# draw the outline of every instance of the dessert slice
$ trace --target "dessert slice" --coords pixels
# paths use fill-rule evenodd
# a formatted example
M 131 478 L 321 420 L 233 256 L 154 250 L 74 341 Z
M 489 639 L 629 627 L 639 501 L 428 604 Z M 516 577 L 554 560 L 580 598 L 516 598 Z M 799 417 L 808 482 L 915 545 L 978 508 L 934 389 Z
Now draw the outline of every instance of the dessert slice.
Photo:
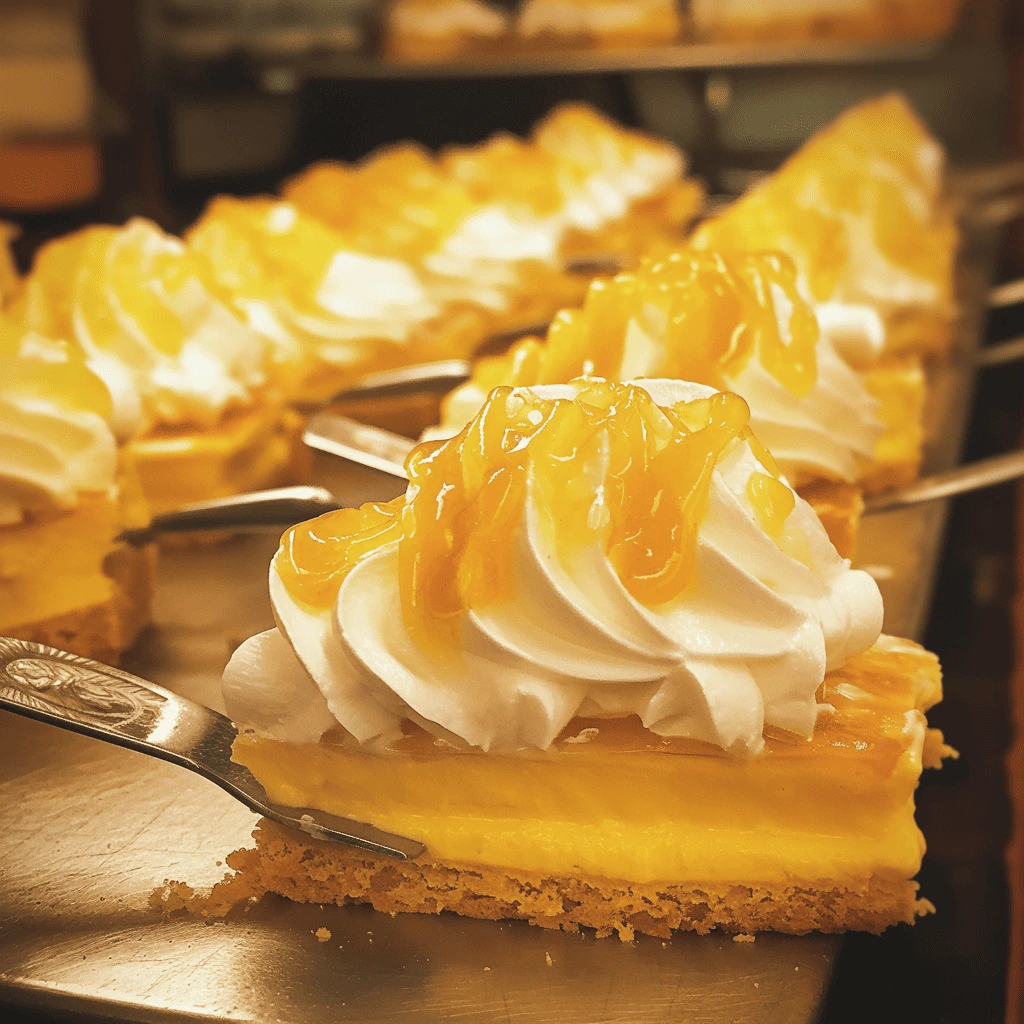
M 403 864 L 259 825 L 256 848 L 228 858 L 236 872 L 204 902 L 207 913 L 268 891 L 317 902 L 367 901 L 388 912 L 449 910 L 482 918 L 518 917 L 551 927 L 668 935 L 672 929 L 878 930 L 930 910 L 914 884 L 924 845 L 913 819 L 913 794 L 923 765 L 937 765 L 946 749 L 923 715 L 942 692 L 936 659 L 912 643 L 879 637 L 882 602 L 874 582 L 838 556 L 810 507 L 792 492 L 750 430 L 742 398 L 678 381 L 654 380 L 634 385 L 587 381 L 528 389 L 497 388 L 461 435 L 413 450 L 408 494 L 391 503 L 334 513 L 288 531 L 270 571 L 270 591 L 279 628 L 249 639 L 235 653 L 223 677 L 226 707 L 242 728 L 233 755 L 254 772 L 274 800 L 358 817 L 424 841 L 428 852 Z
M 717 216 L 703 223 L 691 240 L 696 247 L 717 250 L 778 250 L 786 253 L 798 267 L 803 294 L 817 305 L 830 304 L 832 315 L 855 317 L 859 308 L 882 315 L 887 353 L 941 353 L 948 347 L 955 308 L 954 265 L 959 236 L 951 208 L 943 196 L 945 154 L 902 96 L 891 94 L 856 105 L 814 136 L 778 169 Z
M 385 21 L 383 45 L 385 55 L 390 59 L 401 61 L 440 61 L 475 55 L 498 53 L 510 29 L 508 14 L 498 6 L 475 0 L 394 0 L 388 9 Z
M 519 13 L 515 26 L 518 39 L 529 49 L 574 48 L 610 49 L 670 44 L 678 40 L 683 22 L 676 0 L 526 0 Z
M 559 383 L 584 375 L 614 380 L 669 376 L 725 388 L 740 394 L 750 406 L 751 425 L 773 453 L 788 480 L 821 511 L 831 538 L 844 556 L 852 556 L 864 485 L 915 477 L 921 457 L 920 414 L 924 383 L 919 367 L 897 372 L 878 367 L 865 374 L 843 358 L 799 293 L 795 271 L 787 257 L 765 253 L 740 255 L 681 251 L 659 261 L 644 260 L 636 272 L 594 282 L 582 308 L 561 312 L 552 324 L 545 341 L 523 339 L 505 355 L 479 360 L 471 380 L 444 399 L 441 426 L 430 436 L 449 436 L 464 427 L 494 387 Z
M 0 323 L 0 632 L 114 663 L 148 620 L 155 552 L 128 547 L 116 539 L 124 529 L 147 525 L 148 513 L 129 453 L 119 452 L 109 425 L 110 399 L 101 381 L 88 370 L 76 347 L 23 330 L 5 315 Z
M 699 215 L 704 201 L 703 187 L 694 179 L 685 177 L 687 162 L 682 150 L 667 140 L 621 126 L 586 104 L 564 103 L 554 108 L 533 130 L 531 138 L 537 148 L 555 157 L 563 167 L 561 178 L 566 214 L 571 229 L 562 242 L 563 255 L 614 254 L 635 262 L 643 255 L 679 246 L 690 223 Z
M 204 279 L 204 264 L 180 242 L 146 220 L 134 219 L 123 228 L 91 227 L 41 248 L 14 312 L 28 328 L 73 341 L 87 357 L 89 367 L 104 380 L 113 398 L 112 427 L 135 463 L 154 513 L 251 488 L 273 486 L 287 476 L 297 425 L 283 406 L 292 353 L 283 344 L 276 350 L 212 295 Z
M 762 43 L 767 40 L 854 39 L 894 39 L 939 36 L 950 31 L 960 10 L 962 0 L 788 0 L 784 5 L 750 3 L 745 0 L 691 0 L 689 10 L 695 32 L 704 39 L 720 42 Z
M 186 237 L 191 250 L 203 258 L 218 294 L 257 332 L 297 353 L 297 378 L 292 396 L 301 402 L 323 402 L 364 373 L 410 363 L 470 352 L 485 334 L 482 314 L 444 318 L 420 274 L 404 259 L 374 254 L 356 232 L 342 233 L 299 209 L 294 203 L 269 198 L 239 199 L 224 196 L 214 199 Z
M 437 159 L 421 147 L 409 143 L 383 148 L 353 167 L 336 161 L 316 164 L 287 183 L 283 195 L 305 213 L 358 240 L 360 248 L 377 257 L 401 260 L 414 267 L 432 301 L 442 310 L 445 322 L 475 316 L 482 336 L 522 327 L 552 315 L 566 297 L 579 297 L 587 280 L 564 272 L 557 258 L 562 226 L 557 218 L 533 216 L 524 209 L 513 209 L 500 199 L 479 199 Z

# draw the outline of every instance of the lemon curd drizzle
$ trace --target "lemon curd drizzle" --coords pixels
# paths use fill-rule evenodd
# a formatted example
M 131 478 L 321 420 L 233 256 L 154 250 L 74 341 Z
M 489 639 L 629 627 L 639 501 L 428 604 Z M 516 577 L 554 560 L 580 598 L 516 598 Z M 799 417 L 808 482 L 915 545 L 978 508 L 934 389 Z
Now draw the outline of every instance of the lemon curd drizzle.
M 474 370 L 473 382 L 485 393 L 502 384 L 515 387 L 564 382 L 582 375 L 618 379 L 622 372 L 631 330 L 647 330 L 663 338 L 661 364 L 646 373 L 722 387 L 755 356 L 770 375 L 799 398 L 807 394 L 816 383 L 818 326 L 814 311 L 799 297 L 793 261 L 779 253 L 729 253 L 683 251 L 659 261 L 644 260 L 637 271 L 594 281 L 582 308 L 561 311 L 552 322 L 545 341 L 527 337 L 503 355 L 479 360 Z
M 713 469 L 738 438 L 763 453 L 747 426 L 750 411 L 742 399 L 728 392 L 662 409 L 641 388 L 595 380 L 579 380 L 575 399 L 544 399 L 527 390 L 496 388 L 472 422 L 454 439 L 417 445 L 406 462 L 410 485 L 407 495 L 388 503 L 331 513 L 287 531 L 274 564 L 289 593 L 310 607 L 330 607 L 347 573 L 364 557 L 391 541 L 398 541 L 399 580 L 405 624 L 424 649 L 449 650 L 456 645 L 460 617 L 467 609 L 485 607 L 512 594 L 513 537 L 521 522 L 528 492 L 532 491 L 541 521 L 561 559 L 568 561 L 585 546 L 599 542 L 627 590 L 646 606 L 660 606 L 684 593 L 693 575 L 697 535 L 706 507 Z M 780 533 L 794 499 L 765 452 L 763 482 L 748 492 L 759 520 Z M 791 495 L 788 509 L 779 489 Z
M 106 387 L 86 366 L 84 356 L 78 348 L 66 342 L 47 338 L 34 332 L 26 332 L 19 321 L 7 315 L 0 315 L 0 365 L 3 369 L 0 385 L 0 393 L 25 398 L 56 402 L 70 410 L 95 413 L 106 420 L 111 412 L 111 399 Z

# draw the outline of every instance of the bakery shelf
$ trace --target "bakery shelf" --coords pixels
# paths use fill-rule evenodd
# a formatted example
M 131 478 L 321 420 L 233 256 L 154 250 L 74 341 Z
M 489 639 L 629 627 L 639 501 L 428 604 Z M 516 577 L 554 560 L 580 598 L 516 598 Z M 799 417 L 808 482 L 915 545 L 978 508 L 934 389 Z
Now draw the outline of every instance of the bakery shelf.
M 308 57 L 295 70 L 307 77 L 355 80 L 395 80 L 639 73 L 661 71 L 700 71 L 765 67 L 861 65 L 927 62 L 942 53 L 948 41 L 937 39 L 882 42 L 805 41 L 766 43 L 690 43 L 623 50 L 569 50 L 477 58 L 446 62 L 399 62 L 366 55 L 342 53 Z

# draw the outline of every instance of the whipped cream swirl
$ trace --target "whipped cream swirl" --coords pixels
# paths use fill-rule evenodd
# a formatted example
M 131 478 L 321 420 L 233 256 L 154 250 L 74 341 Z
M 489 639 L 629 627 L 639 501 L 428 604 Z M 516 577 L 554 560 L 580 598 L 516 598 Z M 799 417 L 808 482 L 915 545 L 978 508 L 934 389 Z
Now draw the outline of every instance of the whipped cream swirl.
M 18 391 L 8 386 L 10 378 L 5 373 L 0 380 L 0 526 L 20 523 L 27 517 L 52 514 L 74 508 L 81 492 L 108 492 L 114 487 L 117 462 L 116 442 L 107 422 L 98 412 L 75 408 L 54 398 Z M 63 362 L 67 358 L 61 346 L 29 331 L 21 341 L 19 357 L 36 361 L 41 369 L 48 363 Z
M 159 424 L 213 424 L 231 407 L 251 403 L 254 390 L 266 384 L 265 367 L 268 356 L 267 343 L 209 292 L 198 276 L 186 270 L 171 288 L 161 276 L 146 269 L 157 262 L 187 268 L 188 253 L 184 244 L 147 221 L 136 218 L 114 234 L 104 246 L 90 249 L 99 264 L 81 265 L 69 286 L 71 313 L 70 331 L 85 353 L 91 370 L 105 382 L 113 400 L 112 425 L 119 439 L 126 440 Z M 132 315 L 127 290 L 144 297 L 150 311 L 157 307 L 166 312 L 163 322 L 180 340 L 180 345 L 166 346 L 154 334 L 162 328 L 159 320 L 145 325 Z M 35 292 L 30 278 L 29 323 L 33 322 L 35 304 L 49 301 Z M 135 265 L 131 280 L 125 281 L 124 263 Z
M 396 543 L 386 544 L 357 564 L 344 580 L 333 607 L 319 611 L 296 601 L 272 567 L 269 590 L 279 628 L 249 639 L 235 652 L 224 674 L 224 697 L 230 715 L 238 722 L 270 737 L 310 743 L 338 723 L 359 743 L 385 745 L 399 737 L 403 719 L 412 721 L 450 743 L 497 751 L 546 749 L 575 716 L 637 716 L 654 733 L 706 741 L 734 753 L 755 754 L 762 748 L 765 725 L 809 737 L 820 709 L 815 696 L 826 672 L 873 645 L 881 630 L 882 602 L 874 580 L 839 557 L 811 508 L 798 498 L 777 540 L 761 528 L 746 488 L 752 474 L 766 471 L 745 441 L 737 441 L 718 463 L 698 536 L 694 584 L 665 607 L 645 607 L 628 594 L 599 543 L 565 562 L 553 548 L 547 520 L 556 510 L 541 507 L 529 482 L 523 517 L 514 537 L 514 589 L 508 600 L 463 615 L 461 659 L 440 661 L 418 646 L 403 624 Z M 714 389 L 676 381 L 637 382 L 662 406 L 707 397 Z M 573 399 L 577 390 L 571 384 L 532 388 L 543 399 Z M 600 486 L 601 467 L 581 467 Z

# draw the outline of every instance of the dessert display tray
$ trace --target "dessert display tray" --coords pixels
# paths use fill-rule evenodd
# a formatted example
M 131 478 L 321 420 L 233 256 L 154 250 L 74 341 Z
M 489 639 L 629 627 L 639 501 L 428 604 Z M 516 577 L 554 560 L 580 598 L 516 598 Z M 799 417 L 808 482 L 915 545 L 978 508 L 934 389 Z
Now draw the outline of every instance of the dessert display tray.
M 357 80 L 432 79 L 647 72 L 672 70 L 693 71 L 762 67 L 859 65 L 907 63 L 931 60 L 942 52 L 947 40 L 933 39 L 891 41 L 836 41 L 812 40 L 795 42 L 751 43 L 683 43 L 653 47 L 591 51 L 570 49 L 533 53 L 513 53 L 434 62 L 400 62 L 365 54 L 335 53 L 305 58 L 298 69 L 306 77 Z
M 327 1017 L 358 1022 L 508 1021 L 596 1024 L 601 1021 L 810 1022 L 818 1016 L 840 946 L 838 937 L 759 935 L 753 943 L 683 934 L 667 942 L 641 935 L 633 944 L 512 924 L 471 921 L 450 915 L 389 917 L 365 907 L 299 906 L 273 896 L 212 923 L 196 916 L 163 917 L 149 906 L 150 895 L 169 878 L 203 887 L 222 877 L 224 854 L 247 843 L 256 816 L 205 780 L 157 760 L 0 712 L 0 798 L 6 814 L 0 840 L 0 1002 L 57 1017 L 86 1015 L 137 1021 L 318 1021 Z M 244 637 L 273 625 L 266 589 L 266 568 L 277 543 L 274 534 L 252 534 L 212 546 L 170 547 L 163 554 L 153 627 L 127 663 L 129 670 L 220 709 L 219 676 L 231 650 Z M 861 561 L 872 568 L 886 593 L 888 631 L 919 637 L 925 621 L 946 511 L 939 505 L 879 515 L 865 524 Z M 987 238 L 971 242 L 962 259 L 962 317 L 954 360 L 935 377 L 929 417 L 928 471 L 955 465 L 965 431 L 973 380 L 968 355 L 977 342 L 995 245 Z M 350 502 L 373 496 L 374 479 L 345 477 L 325 461 L 319 470 Z

